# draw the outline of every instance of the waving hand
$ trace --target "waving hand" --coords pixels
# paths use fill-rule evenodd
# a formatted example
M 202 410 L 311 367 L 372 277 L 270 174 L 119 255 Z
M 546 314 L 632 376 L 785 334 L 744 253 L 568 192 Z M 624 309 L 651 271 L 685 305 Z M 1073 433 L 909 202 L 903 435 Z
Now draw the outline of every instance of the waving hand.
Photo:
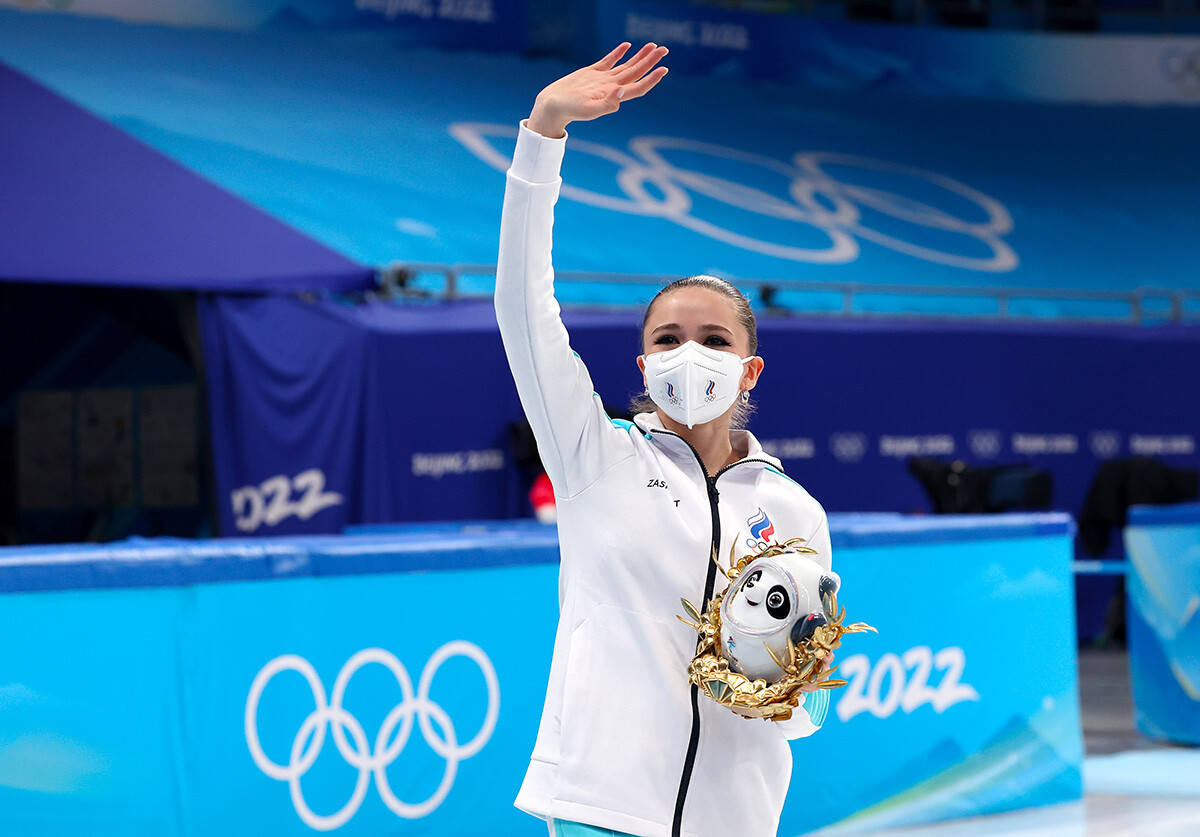
M 666 75 L 668 68 L 656 66 L 667 53 L 667 48 L 648 43 L 623 63 L 619 63 L 631 45 L 623 42 L 603 58 L 550 84 L 539 93 L 527 123 L 529 128 L 548 137 L 562 137 L 569 122 L 591 120 L 616 111 L 623 102 L 644 95 Z

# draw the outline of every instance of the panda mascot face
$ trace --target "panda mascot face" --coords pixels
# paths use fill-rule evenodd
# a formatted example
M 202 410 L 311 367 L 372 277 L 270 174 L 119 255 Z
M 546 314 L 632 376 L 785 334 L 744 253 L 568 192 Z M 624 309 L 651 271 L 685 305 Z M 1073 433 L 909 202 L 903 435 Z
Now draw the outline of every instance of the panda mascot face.
M 720 605 L 721 627 L 721 650 L 731 668 L 752 680 L 776 681 L 786 673 L 775 660 L 788 661 L 788 640 L 797 643 L 810 636 L 815 628 L 829 622 L 822 603 L 826 593 L 837 591 L 841 581 L 835 573 L 823 570 L 813 559 L 789 549 L 782 553 L 758 558 L 747 564 L 725 593 Z

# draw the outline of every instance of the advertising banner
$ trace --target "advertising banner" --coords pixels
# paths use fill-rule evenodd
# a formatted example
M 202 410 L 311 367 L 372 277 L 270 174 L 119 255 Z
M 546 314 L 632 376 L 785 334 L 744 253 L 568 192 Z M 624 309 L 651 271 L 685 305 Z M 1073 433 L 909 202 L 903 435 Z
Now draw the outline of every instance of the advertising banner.
M 1127 576 L 1127 630 L 1136 727 L 1147 737 L 1183 744 L 1200 745 L 1200 621 L 1195 617 L 1200 608 L 1200 505 L 1186 504 L 1173 507 L 1133 507 L 1124 536 L 1131 569 Z
M 139 24 L 163 24 L 180 27 L 203 27 L 227 30 L 299 30 L 369 28 L 386 28 L 397 43 L 521 51 L 526 43 L 527 0 L 204 0 L 200 3 L 193 0 L 0 0 L 0 6 L 10 6 L 26 10 L 112 19 Z
M 542 826 L 512 807 L 532 746 L 542 705 L 558 609 L 556 550 L 537 533 L 482 526 L 334 539 L 263 541 L 295 559 L 278 563 L 276 579 L 220 581 L 196 555 L 179 563 L 180 578 L 209 578 L 183 586 L 0 593 L 0 630 L 27 638 L 0 649 L 0 830 L 10 835 L 277 835 L 419 833 L 432 836 L 533 835 Z M 880 634 L 848 636 L 837 658 L 849 685 L 835 693 L 824 730 L 794 743 L 795 771 L 779 834 L 793 837 L 832 823 L 862 827 L 937 820 L 1078 798 L 1082 751 L 1071 615 L 1069 522 L 1062 516 L 911 525 L 878 517 L 831 528 L 849 616 L 876 624 Z M 103 561 L 99 555 L 13 551 L 0 556 L 0 568 L 26 565 L 52 587 L 58 564 Z M 471 568 L 490 540 L 520 547 L 537 563 Z M 404 573 L 422 537 L 447 569 Z M 238 566 L 246 544 L 208 543 L 216 568 Z M 111 575 L 117 583 L 138 584 L 137 562 L 128 560 Z M 151 560 L 161 546 L 149 540 L 140 547 Z M 316 575 L 297 574 L 293 565 L 307 560 Z
M 200 314 L 208 373 L 219 530 L 225 536 L 339 532 L 348 524 L 396 521 L 495 519 L 525 515 L 521 473 L 513 461 L 509 427 L 522 418 L 490 305 L 397 307 L 387 304 L 349 306 L 330 301 L 308 302 L 286 296 L 205 299 Z
M 624 40 L 665 44 L 670 48 L 672 65 L 685 71 L 729 77 L 783 80 L 850 93 L 886 91 L 921 95 L 1068 102 L 1166 104 L 1200 104 L 1199 38 L 1193 36 L 1052 34 L 994 27 L 966 30 L 937 25 L 919 26 L 820 19 L 810 15 L 723 8 L 707 4 L 666 0 L 597 0 L 598 48 Z
M 762 315 L 758 333 L 765 370 L 752 398 L 758 409 L 749 427 L 792 476 L 832 511 L 930 511 L 936 507 L 907 464 L 915 456 L 987 468 L 1020 463 L 1051 475 L 1051 507 L 1081 513 L 1102 467 L 1117 460 L 1150 456 L 1174 467 L 1200 467 L 1199 433 L 1190 417 L 1200 414 L 1200 396 L 1191 374 L 1200 364 L 1200 335 L 1190 328 L 806 320 Z M 538 466 L 519 462 L 511 431 L 523 418 L 489 302 L 397 305 L 379 300 L 356 305 L 281 297 L 211 299 L 201 307 L 221 533 L 228 536 L 339 532 L 347 523 L 528 517 L 532 514 L 526 494 Z M 616 415 L 641 389 L 637 314 L 568 312 L 565 317 L 573 348 L 588 365 L 595 391 Z M 1106 521 L 1111 496 L 1099 495 L 1085 521 L 1114 557 L 1121 556 L 1115 521 Z
M 851 619 L 869 621 L 880 633 L 846 637 L 838 655 L 838 675 L 850 682 L 834 694 L 826 725 L 816 736 L 793 742 L 795 772 L 779 835 L 798 835 L 831 822 L 863 829 L 892 827 L 1052 803 L 1080 797 L 1083 753 L 1078 701 L 1070 537 L 841 547 L 835 534 L 835 567 L 844 579 L 842 603 Z M 928 575 L 912 575 L 923 566 Z
M 252 585 L 221 585 L 199 588 L 195 602 L 198 633 L 192 652 L 196 667 L 217 677 L 190 707 L 194 724 L 207 733 L 196 741 L 187 782 L 198 793 L 186 816 L 191 833 L 310 835 L 317 830 L 357 836 L 393 833 L 411 821 L 427 834 L 470 835 L 484 826 L 495 834 L 527 834 L 530 818 L 512 806 L 523 773 L 522 756 L 537 725 L 556 619 L 556 566 L 542 565 L 492 570 L 330 578 Z M 511 603 L 520 602 L 521 624 L 512 624 Z M 244 642 L 248 613 L 253 623 L 254 643 Z M 213 797 L 227 800 L 219 807 L 200 803 Z

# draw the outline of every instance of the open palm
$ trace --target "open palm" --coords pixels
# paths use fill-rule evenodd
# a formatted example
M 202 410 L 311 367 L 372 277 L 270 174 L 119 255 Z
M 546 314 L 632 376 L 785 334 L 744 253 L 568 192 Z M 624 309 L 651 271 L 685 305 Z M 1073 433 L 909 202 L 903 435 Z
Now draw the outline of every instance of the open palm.
M 631 45 L 623 42 L 602 59 L 553 82 L 539 93 L 527 124 L 530 129 L 549 137 L 562 137 L 569 122 L 591 120 L 616 111 L 622 102 L 642 96 L 656 85 L 667 73 L 667 68 L 656 66 L 667 53 L 667 48 L 648 43 L 623 63 L 619 63 Z

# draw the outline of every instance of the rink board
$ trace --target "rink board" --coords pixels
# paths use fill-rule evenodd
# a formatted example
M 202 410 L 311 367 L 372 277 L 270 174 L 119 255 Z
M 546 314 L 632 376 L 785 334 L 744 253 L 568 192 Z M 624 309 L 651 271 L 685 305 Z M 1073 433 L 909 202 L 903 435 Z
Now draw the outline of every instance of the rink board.
M 150 540 L 100 546 L 11 548 L 0 553 L 0 683 L 0 830 L 7 834 L 301 835 L 328 829 L 344 834 L 501 835 L 541 835 L 539 824 L 512 807 L 540 716 L 557 613 L 557 545 L 553 527 L 508 523 L 410 526 L 342 536 L 193 542 Z M 848 637 L 838 657 L 849 685 L 835 694 L 824 730 L 794 744 L 795 768 L 780 835 L 798 835 L 832 823 L 864 827 L 966 816 L 1078 798 L 1082 755 L 1072 608 L 1071 521 L 1066 515 L 918 518 L 864 514 L 833 519 L 831 528 L 849 616 L 877 625 L 880 634 Z

